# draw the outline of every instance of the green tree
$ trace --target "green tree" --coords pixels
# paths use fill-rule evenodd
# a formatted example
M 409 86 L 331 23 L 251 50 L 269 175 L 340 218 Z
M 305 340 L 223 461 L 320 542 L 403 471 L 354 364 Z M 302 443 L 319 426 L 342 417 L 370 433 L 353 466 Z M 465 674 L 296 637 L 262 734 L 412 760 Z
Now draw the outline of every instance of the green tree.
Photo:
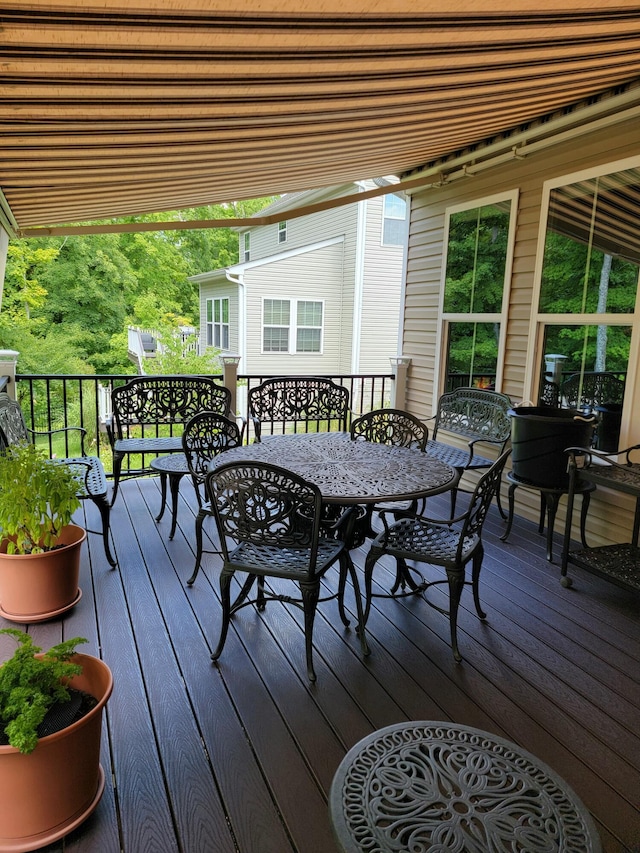
M 0 346 L 19 350 L 19 372 L 48 373 L 126 373 L 135 370 L 127 355 L 127 324 L 160 330 L 171 339 L 179 325 L 198 325 L 198 286 L 187 279 L 194 274 L 230 265 L 238 261 L 238 236 L 231 228 L 187 230 L 142 231 L 59 238 L 53 237 L 10 241 L 0 322 Z M 250 216 L 274 200 L 267 198 L 191 209 L 176 213 L 151 214 L 123 222 L 156 222 L 180 218 L 185 220 L 222 219 Z

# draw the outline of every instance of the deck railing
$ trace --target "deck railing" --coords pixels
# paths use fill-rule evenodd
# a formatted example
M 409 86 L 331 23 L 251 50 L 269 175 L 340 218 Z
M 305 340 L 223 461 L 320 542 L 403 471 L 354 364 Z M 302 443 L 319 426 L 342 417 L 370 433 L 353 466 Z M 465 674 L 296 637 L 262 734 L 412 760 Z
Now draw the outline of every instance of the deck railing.
M 16 390 L 28 427 L 33 430 L 44 431 L 80 426 L 86 430 L 85 449 L 87 453 L 101 457 L 108 475 L 112 473 L 112 456 L 105 425 L 111 414 L 111 389 L 132 379 L 131 374 L 105 375 L 43 375 L 17 374 L 16 379 Z M 357 415 L 377 408 L 390 406 L 393 386 L 393 373 L 383 375 L 347 374 L 329 376 L 332 380 L 349 388 L 353 413 Z M 61 433 L 42 440 L 50 455 L 69 457 L 80 453 L 78 433 Z M 237 411 L 248 423 L 247 390 L 270 377 L 250 375 L 239 375 L 236 389 Z M 137 473 L 134 467 L 122 472 L 129 475 Z M 246 440 L 253 440 L 250 428 L 246 434 Z M 222 375 L 213 375 L 214 379 L 223 383 Z

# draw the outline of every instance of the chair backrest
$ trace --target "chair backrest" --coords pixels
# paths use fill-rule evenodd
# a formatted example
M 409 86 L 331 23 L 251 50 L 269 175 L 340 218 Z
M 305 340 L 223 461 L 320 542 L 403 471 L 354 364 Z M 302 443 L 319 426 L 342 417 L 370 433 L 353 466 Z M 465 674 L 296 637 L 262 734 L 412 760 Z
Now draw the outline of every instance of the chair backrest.
M 17 443 L 26 442 L 30 440 L 22 411 L 19 403 L 13 399 L 5 392 L 0 392 L 0 450 L 4 450 L 9 446 Z
M 213 411 L 229 416 L 232 395 L 229 389 L 217 383 L 211 378 L 199 376 L 177 375 L 179 376 L 146 376 L 136 377 L 124 385 L 114 388 L 111 395 L 115 429 L 118 438 L 122 438 L 128 427 L 137 425 L 158 427 L 165 424 L 184 426 L 196 413 L 203 411 Z
M 222 547 L 227 560 L 227 538 L 237 543 L 249 543 L 259 546 L 310 550 L 310 572 L 315 565 L 320 528 L 322 501 L 319 489 L 296 474 L 283 468 L 266 463 L 249 462 L 223 464 L 207 475 L 205 482 L 207 496 L 214 510 Z
M 210 461 L 221 452 L 230 448 L 239 446 L 242 442 L 241 432 L 236 423 L 221 413 L 206 411 L 199 413 L 189 420 L 185 426 L 182 438 L 183 449 L 191 475 L 196 478 L 199 482 L 203 482 L 208 471 Z
M 511 452 L 511 447 L 503 452 L 488 470 L 480 478 L 472 494 L 463 525 L 459 545 L 459 551 L 463 547 L 465 538 L 469 536 L 481 536 L 482 528 L 492 501 L 500 486 L 503 472 L 507 459 Z
M 461 387 L 440 396 L 433 431 L 434 440 L 440 428 L 471 440 L 493 442 L 504 447 L 511 436 L 511 420 L 508 413 L 512 405 L 509 396 L 494 391 L 476 388 Z
M 257 439 L 261 436 L 263 424 L 270 423 L 272 433 L 276 424 L 279 432 L 285 433 L 290 425 L 297 432 L 297 424 L 305 424 L 304 431 L 337 430 L 346 432 L 350 411 L 350 393 L 348 389 L 326 378 L 309 376 L 273 377 L 248 391 L 249 412 Z
M 624 396 L 625 382 L 611 373 L 605 372 L 586 372 L 582 374 L 574 374 L 561 384 L 561 398 L 567 407 L 575 409 L 581 409 L 586 408 L 593 409 L 597 406 L 609 403 L 622 404 Z
M 428 429 L 426 425 L 412 414 L 398 409 L 378 409 L 365 414 L 354 420 L 351 425 L 351 439 L 361 438 L 367 441 L 400 447 L 415 448 L 424 451 L 428 440 Z

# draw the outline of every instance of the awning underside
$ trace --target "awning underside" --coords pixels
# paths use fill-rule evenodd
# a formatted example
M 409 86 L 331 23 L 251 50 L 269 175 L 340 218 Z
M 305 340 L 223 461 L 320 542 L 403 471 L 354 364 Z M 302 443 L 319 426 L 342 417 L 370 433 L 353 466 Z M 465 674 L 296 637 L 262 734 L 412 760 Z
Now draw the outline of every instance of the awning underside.
M 292 0 L 237 0 L 232 5 L 215 0 L 162 0 L 90 3 L 79 0 L 0 2 L 2 79 L 0 90 L 0 185 L 17 229 L 172 210 L 340 184 L 360 179 L 404 173 L 585 98 L 640 77 L 640 5 L 629 2 L 583 2 L 580 6 L 561 0 L 513 3 L 501 0 L 456 2 Z

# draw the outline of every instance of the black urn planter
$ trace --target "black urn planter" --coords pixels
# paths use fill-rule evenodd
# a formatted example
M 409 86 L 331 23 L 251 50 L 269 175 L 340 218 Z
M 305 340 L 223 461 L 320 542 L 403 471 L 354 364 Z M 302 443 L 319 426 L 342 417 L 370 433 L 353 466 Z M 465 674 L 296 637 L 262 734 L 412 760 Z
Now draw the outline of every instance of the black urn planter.
M 543 407 L 519 407 L 508 411 L 512 421 L 512 473 L 514 477 L 537 486 L 558 489 L 568 489 L 568 479 L 566 449 L 570 447 L 591 447 L 594 429 L 598 419 L 594 416 L 585 416 L 577 410 L 554 409 Z

